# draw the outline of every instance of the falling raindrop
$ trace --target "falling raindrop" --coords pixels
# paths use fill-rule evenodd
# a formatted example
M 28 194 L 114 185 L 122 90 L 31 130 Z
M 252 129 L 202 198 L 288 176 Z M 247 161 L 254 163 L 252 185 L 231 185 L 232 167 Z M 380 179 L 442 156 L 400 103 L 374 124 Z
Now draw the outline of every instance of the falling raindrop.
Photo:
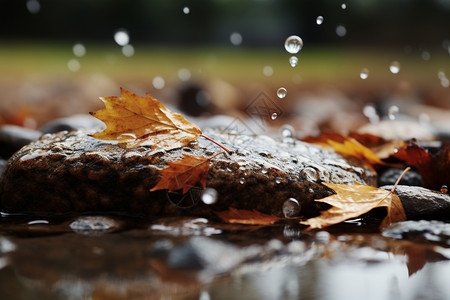
M 187 15 L 188 14 L 190 13 L 190 8 L 186 6 L 183 8 L 183 13 Z
M 273 68 L 271 66 L 267 65 L 268 66 L 264 66 L 263 70 L 263 74 L 268 77 L 272 76 L 274 72 Z
M 298 53 L 302 48 L 303 46 L 303 41 L 299 36 L 293 35 L 287 38 L 284 45 L 287 52 L 294 54 Z
M 396 116 L 399 112 L 399 107 L 395 105 L 392 105 L 388 110 L 388 118 L 391 120 L 395 120 L 396 118 Z
M 278 98 L 282 99 L 286 97 L 287 93 L 287 90 L 284 88 L 282 87 L 277 90 L 277 94 Z
M 72 50 L 75 56 L 79 57 L 83 57 L 86 53 L 86 49 L 84 45 L 80 43 L 76 43 L 73 47 Z
M 185 68 L 181 68 L 183 69 L 179 69 L 177 74 L 179 79 L 182 81 L 189 81 L 191 77 L 191 73 L 190 70 L 189 70 Z
M 289 58 L 289 62 L 292 67 L 296 67 L 296 66 L 298 62 L 298 58 L 296 56 L 292 56 Z
M 274 120 L 276 120 L 278 116 L 278 114 L 276 113 L 272 113 L 271 115 L 271 119 Z
M 380 119 L 375 107 L 371 104 L 367 104 L 363 109 L 363 114 L 368 118 L 370 123 L 375 124 L 379 122 L 379 118 Z
M 399 73 L 400 69 L 400 63 L 397 61 L 393 61 L 390 66 L 389 69 L 391 73 L 395 74 Z
M 368 78 L 369 72 L 370 71 L 366 68 L 363 68 L 360 73 L 360 78 L 364 80 Z
M 423 51 L 421 54 L 422 59 L 426 61 L 429 61 L 431 58 L 431 54 L 427 51 Z
M 341 5 L 341 9 L 345 10 L 347 7 L 346 3 L 342 3 Z
M 293 126 L 292 126 L 288 124 L 284 124 L 280 129 L 280 133 L 283 138 L 292 138 L 294 135 L 295 130 L 294 130 Z
M 201 196 L 201 201 L 208 205 L 209 205 L 213 204 L 217 202 L 218 194 L 218 192 L 213 188 L 206 188 L 203 192 Z
M 163 89 L 165 85 L 165 81 L 162 77 L 158 76 L 156 76 L 155 78 L 154 76 L 152 83 L 154 87 L 154 88 L 159 89 Z
M 114 35 L 114 39 L 117 44 L 121 46 L 124 46 L 128 44 L 130 39 L 129 40 L 129 35 L 127 31 L 124 29 L 120 29 L 116 31 Z
M 135 51 L 133 46 L 129 44 L 128 44 L 122 47 L 122 54 L 127 57 L 132 57 L 134 55 Z
M 340 37 L 342 37 L 346 36 L 347 32 L 347 31 L 346 27 L 342 25 L 338 25 L 336 28 L 336 34 Z
M 76 59 L 71 59 L 69 60 L 67 65 L 70 71 L 75 72 L 79 71 L 79 70 L 81 66 L 80 67 L 80 62 Z
M 234 46 L 238 46 L 241 45 L 243 38 L 242 40 L 242 36 L 241 34 L 237 32 L 233 32 L 230 36 L 230 41 Z
M 283 213 L 286 218 L 299 216 L 299 215 L 301 211 L 301 207 L 298 201 L 294 198 L 289 198 L 288 200 L 284 201 L 282 208 Z
M 321 25 L 324 21 L 324 17 L 322 16 L 318 16 L 316 19 L 316 23 L 317 25 Z
M 39 13 L 40 9 L 40 5 L 39 1 L 35 0 L 27 0 L 26 5 L 27 9 L 31 14 L 35 14 Z

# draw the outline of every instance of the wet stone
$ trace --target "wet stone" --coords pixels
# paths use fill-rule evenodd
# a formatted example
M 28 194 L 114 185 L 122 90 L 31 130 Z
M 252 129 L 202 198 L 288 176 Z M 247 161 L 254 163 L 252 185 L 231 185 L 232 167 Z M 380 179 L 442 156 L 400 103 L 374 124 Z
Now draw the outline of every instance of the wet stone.
M 405 239 L 424 240 L 434 242 L 444 242 L 450 245 L 450 224 L 439 221 L 431 220 L 433 221 L 423 220 L 418 221 L 409 221 L 399 222 L 390 226 L 383 231 L 383 235 L 387 237 L 398 239 Z
M 185 215 L 210 217 L 213 211 L 225 210 L 230 207 L 255 210 L 283 217 L 283 202 L 291 197 L 298 200 L 303 216 L 318 214 L 314 199 L 330 195 L 331 191 L 323 185 L 322 181 L 338 184 L 351 184 L 355 182 L 372 185 L 376 183 L 376 174 L 360 162 L 348 161 L 341 156 L 318 146 L 297 141 L 293 143 L 284 143 L 265 136 L 254 136 L 230 134 L 222 130 L 204 130 L 204 134 L 233 151 L 231 155 L 225 153 L 214 158 L 211 162 L 205 185 L 217 191 L 217 200 L 211 204 L 205 204 L 202 200 L 202 187 L 192 187 L 188 193 L 174 192 L 169 193 L 165 190 L 149 192 L 161 178 L 160 170 L 167 167 L 168 163 L 182 158 L 186 148 L 192 149 L 188 154 L 210 157 L 206 153 L 219 153 L 221 149 L 206 139 L 200 138 L 197 144 L 168 151 L 146 147 L 123 149 L 114 142 L 99 140 L 89 137 L 94 131 L 76 130 L 43 135 L 39 140 L 21 149 L 8 162 L 0 182 L 0 210 L 4 212 L 17 212 L 43 216 L 70 213 L 113 213 L 143 216 L 174 216 Z M 305 169 L 314 171 L 314 178 L 305 175 Z M 283 159 L 287 155 L 292 159 Z M 238 153 L 247 154 L 242 157 Z M 260 153 L 269 154 L 264 157 Z
M 119 228 L 120 224 L 116 221 L 110 218 L 102 216 L 81 216 L 69 224 L 70 228 L 75 232 L 83 234 L 100 233 L 105 232 L 109 232 Z
M 43 134 L 39 131 L 25 128 L 19 126 L 11 125 L 4 125 L 0 127 L 0 157 L 7 159 L 22 147 L 32 142 L 37 140 Z
M 403 171 L 402 169 L 394 168 L 389 168 L 383 172 L 379 175 L 378 182 L 379 186 L 388 185 L 394 185 L 398 178 L 399 178 Z M 403 185 L 414 186 L 423 186 L 423 181 L 421 175 L 417 171 L 411 170 L 404 174 L 399 183 L 399 184 Z
M 410 186 L 400 185 L 396 187 L 395 192 L 401 201 L 405 211 L 408 220 L 450 220 L 450 195 L 440 192 L 416 186 Z M 391 190 L 394 186 L 383 186 L 380 188 L 387 190 Z
M 56 119 L 42 126 L 39 130 L 43 133 L 54 133 L 62 131 L 71 131 L 77 129 L 85 129 L 96 128 L 105 126 L 101 121 L 94 117 L 90 115 L 75 115 L 69 117 Z

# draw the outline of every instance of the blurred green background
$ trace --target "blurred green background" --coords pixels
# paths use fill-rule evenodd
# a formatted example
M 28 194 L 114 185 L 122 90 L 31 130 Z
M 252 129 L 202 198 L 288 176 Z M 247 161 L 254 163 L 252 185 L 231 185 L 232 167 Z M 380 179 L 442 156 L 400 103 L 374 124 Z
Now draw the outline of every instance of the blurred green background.
M 276 90 L 283 85 L 288 91 L 285 106 L 300 101 L 305 92 L 317 93 L 323 90 L 336 90 L 361 103 L 372 102 L 386 95 L 416 94 L 426 102 L 450 107 L 448 80 L 450 50 L 450 0 L 366 0 L 330 1 L 322 0 L 286 1 L 264 0 L 179 0 L 175 1 L 67 0 L 3 0 L 0 21 L 0 123 L 23 123 L 24 118 L 32 117 L 35 122 L 26 126 L 36 127 L 53 118 L 86 112 L 100 107 L 97 97 L 118 94 L 120 85 L 140 94 L 148 92 L 169 103 L 180 103 L 180 90 L 191 84 L 207 92 L 216 109 L 211 113 L 222 113 L 241 109 L 262 90 L 276 98 Z M 304 48 L 297 54 L 298 64 L 293 68 L 289 63 L 290 54 L 283 48 L 286 38 L 294 33 L 304 40 Z M 400 62 L 400 72 L 394 75 L 389 69 L 393 61 Z M 323 16 L 323 24 L 317 24 L 317 16 Z M 368 75 L 366 79 L 360 78 L 365 71 Z M 123 32 L 122 39 L 114 35 Z

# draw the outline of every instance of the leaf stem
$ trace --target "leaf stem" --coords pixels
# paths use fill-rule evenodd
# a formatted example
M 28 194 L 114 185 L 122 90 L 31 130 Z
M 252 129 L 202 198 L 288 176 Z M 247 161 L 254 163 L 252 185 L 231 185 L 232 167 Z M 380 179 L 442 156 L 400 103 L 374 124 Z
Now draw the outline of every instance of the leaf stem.
M 217 156 L 224 153 L 226 151 L 222 151 L 209 158 L 209 160 L 211 160 Z
M 202 137 L 214 143 L 223 149 L 229 154 L 232 154 L 232 151 L 229 150 L 225 147 L 219 143 L 212 139 L 202 134 L 201 137 Z
M 391 191 L 393 194 L 395 190 L 400 181 L 405 174 L 405 173 L 411 169 L 410 167 L 407 167 L 402 173 L 397 180 L 392 189 Z

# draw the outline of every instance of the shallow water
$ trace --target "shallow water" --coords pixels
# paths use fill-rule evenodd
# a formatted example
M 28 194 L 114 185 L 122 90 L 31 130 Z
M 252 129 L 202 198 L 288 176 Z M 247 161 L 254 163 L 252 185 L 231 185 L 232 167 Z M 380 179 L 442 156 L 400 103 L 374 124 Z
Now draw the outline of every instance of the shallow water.
M 171 218 L 148 220 L 101 216 L 70 217 L 54 220 L 5 216 L 0 219 L 0 293 L 3 299 L 246 299 L 446 299 L 450 293 L 447 274 L 450 274 L 449 224 L 438 222 L 409 222 L 391 227 L 383 235 L 378 233 L 378 223 L 371 220 L 356 220 L 320 231 L 307 231 L 295 221 L 269 226 L 235 225 L 202 218 Z

